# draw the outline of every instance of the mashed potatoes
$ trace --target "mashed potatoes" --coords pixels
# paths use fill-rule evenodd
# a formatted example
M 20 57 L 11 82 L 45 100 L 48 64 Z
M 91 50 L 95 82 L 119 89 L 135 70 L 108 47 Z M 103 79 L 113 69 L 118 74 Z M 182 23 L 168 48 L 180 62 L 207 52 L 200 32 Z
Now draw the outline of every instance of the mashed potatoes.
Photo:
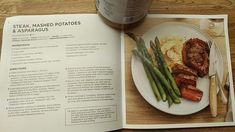
M 182 52 L 183 44 L 185 41 L 186 40 L 182 37 L 176 36 L 170 36 L 166 37 L 160 38 L 160 41 L 161 49 L 164 55 L 166 61 L 169 67 L 171 67 L 174 63 L 178 63 L 182 64 Z

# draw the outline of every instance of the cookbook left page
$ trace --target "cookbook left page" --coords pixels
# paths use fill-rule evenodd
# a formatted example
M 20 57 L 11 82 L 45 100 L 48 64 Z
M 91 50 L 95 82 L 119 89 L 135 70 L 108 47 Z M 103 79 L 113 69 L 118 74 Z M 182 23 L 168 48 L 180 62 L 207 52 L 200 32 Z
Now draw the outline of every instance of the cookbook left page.
M 7 18 L 4 25 L 2 49 L 1 53 L 0 94 L 1 105 L 0 110 L 0 131 L 15 132 L 15 131 L 34 132 L 49 132 L 53 131 L 58 132 L 73 132 L 81 130 L 86 131 L 106 131 L 121 128 L 121 110 L 120 55 L 120 32 L 114 30 L 102 23 L 101 19 L 95 14 L 76 14 L 72 15 L 52 15 L 30 16 L 19 16 Z

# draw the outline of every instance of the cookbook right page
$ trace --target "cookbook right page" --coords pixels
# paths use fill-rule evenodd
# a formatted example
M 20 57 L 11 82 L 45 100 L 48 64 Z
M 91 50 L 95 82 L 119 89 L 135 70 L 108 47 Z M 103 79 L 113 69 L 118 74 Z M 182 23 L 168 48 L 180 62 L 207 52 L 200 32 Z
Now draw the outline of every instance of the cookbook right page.
M 123 92 L 125 99 L 123 100 L 124 124 L 124 128 L 171 128 L 194 127 L 217 126 L 223 126 L 234 125 L 234 104 L 234 93 L 233 86 L 228 32 L 227 25 L 227 15 L 149 15 L 140 26 L 133 29 L 126 30 L 123 34 L 123 46 L 124 54 L 123 59 L 125 59 L 123 81 L 125 85 Z

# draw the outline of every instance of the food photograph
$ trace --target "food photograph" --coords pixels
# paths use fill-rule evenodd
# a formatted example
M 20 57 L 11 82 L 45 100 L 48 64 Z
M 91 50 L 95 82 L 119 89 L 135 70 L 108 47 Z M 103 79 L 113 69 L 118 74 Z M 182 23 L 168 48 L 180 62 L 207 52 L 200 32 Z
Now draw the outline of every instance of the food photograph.
M 225 20 L 222 18 L 206 18 L 202 17 L 194 18 L 177 18 L 173 17 L 165 18 L 156 18 L 153 16 L 149 16 L 136 28 L 126 30 L 124 35 L 125 43 L 125 78 L 126 124 L 166 124 L 205 123 L 232 122 L 231 111 L 229 112 L 230 107 L 229 89 L 227 85 L 229 73 L 228 50 L 229 45 L 226 41 L 227 34 L 225 34 Z

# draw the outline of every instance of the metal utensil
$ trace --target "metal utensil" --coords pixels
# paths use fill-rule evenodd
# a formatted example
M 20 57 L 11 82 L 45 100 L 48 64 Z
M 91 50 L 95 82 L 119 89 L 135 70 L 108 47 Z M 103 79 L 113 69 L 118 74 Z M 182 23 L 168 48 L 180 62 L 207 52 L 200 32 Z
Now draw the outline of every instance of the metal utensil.
M 224 85 L 225 89 L 229 90 L 230 85 L 229 78 L 229 73 L 227 71 L 226 77 L 225 81 L 226 79 L 225 83 L 225 87 Z
M 227 73 L 225 85 L 225 87 L 228 91 L 228 97 L 227 112 L 225 118 L 225 120 L 226 122 L 233 121 L 232 113 L 231 102 L 230 89 L 229 90 L 230 85 L 229 80 L 229 73 Z
M 215 48 L 215 44 L 212 42 L 211 42 L 209 58 L 209 74 L 210 82 L 209 91 L 209 95 L 210 109 L 212 117 L 216 117 L 217 115 L 217 93 L 216 76 L 216 71 L 217 59 Z
M 223 103 L 223 104 L 227 104 L 228 101 L 226 96 L 225 95 L 223 91 L 222 84 L 219 78 L 218 73 L 216 73 L 216 77 L 217 85 L 219 88 L 219 92 L 221 99 Z
M 224 93 L 223 90 L 222 84 L 217 71 L 216 69 L 216 77 L 217 85 L 219 88 L 219 93 L 221 98 L 220 99 L 222 100 L 223 104 L 227 104 L 228 101 L 227 98 Z M 214 59 L 218 60 L 217 52 L 213 52 L 215 53 Z M 212 44 L 212 43 L 210 40 L 208 43 L 210 48 Z M 215 44 L 214 45 L 215 49 L 218 50 Z

